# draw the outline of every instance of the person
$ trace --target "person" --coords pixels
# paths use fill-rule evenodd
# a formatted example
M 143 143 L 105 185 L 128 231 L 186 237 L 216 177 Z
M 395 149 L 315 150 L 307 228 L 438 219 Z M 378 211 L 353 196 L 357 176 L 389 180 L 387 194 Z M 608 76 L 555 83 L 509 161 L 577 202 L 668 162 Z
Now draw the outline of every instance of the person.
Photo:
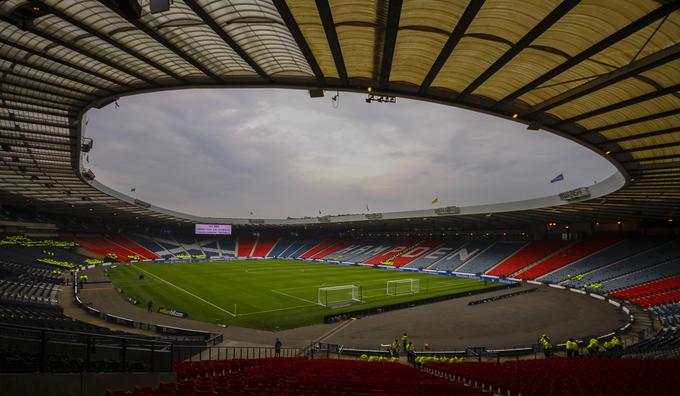
M 551 356 L 552 352 L 552 348 L 551 339 L 545 334 L 543 334 L 539 339 L 539 343 L 543 350 L 545 358 L 549 358 Z
M 148 312 L 152 312 L 153 310 L 153 301 L 151 300 L 149 300 L 147 304 L 147 310 Z
M 275 351 L 275 355 L 276 357 L 280 357 L 282 343 L 279 338 L 276 338 L 275 345 L 274 344 Z
M 399 347 L 398 340 L 395 338 L 391 345 L 391 353 L 392 357 L 399 357 Z
M 589 355 L 592 356 L 596 355 L 599 350 L 599 343 L 597 339 L 592 337 L 589 341 L 587 348 Z
M 408 336 L 406 332 L 405 331 L 401 338 L 402 344 L 402 351 L 404 354 L 408 354 L 407 353 Z
M 410 340 L 406 346 L 407 360 L 410 363 L 415 365 L 415 355 L 413 343 Z
M 573 338 L 571 338 L 566 341 L 566 347 L 567 357 L 578 357 L 579 353 L 579 347 L 577 342 L 575 342 Z

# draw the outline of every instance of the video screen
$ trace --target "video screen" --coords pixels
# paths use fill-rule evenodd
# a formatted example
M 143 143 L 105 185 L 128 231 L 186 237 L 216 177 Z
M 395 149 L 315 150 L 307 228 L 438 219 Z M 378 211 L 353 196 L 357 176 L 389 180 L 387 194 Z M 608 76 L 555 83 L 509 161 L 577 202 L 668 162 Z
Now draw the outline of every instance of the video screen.
M 195 234 L 200 235 L 232 235 L 232 226 L 224 224 L 195 224 Z

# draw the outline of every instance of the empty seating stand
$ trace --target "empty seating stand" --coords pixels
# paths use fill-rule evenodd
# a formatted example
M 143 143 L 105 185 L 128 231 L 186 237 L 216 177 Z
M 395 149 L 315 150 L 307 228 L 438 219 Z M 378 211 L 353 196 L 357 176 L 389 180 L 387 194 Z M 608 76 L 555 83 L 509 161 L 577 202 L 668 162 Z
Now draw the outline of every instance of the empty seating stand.
M 153 389 L 136 390 L 134 396 L 155 395 L 193 396 L 240 395 L 414 395 L 454 395 L 467 396 L 484 395 L 481 391 L 466 386 L 461 383 L 434 376 L 399 363 L 375 362 L 367 362 L 352 360 L 311 360 L 304 358 L 270 358 L 262 359 L 192 362 L 181 362 L 176 365 L 178 384 L 162 384 L 159 388 Z M 131 393 L 117 392 L 108 392 L 109 396 L 133 395 Z
M 537 241 L 529 243 L 529 244 L 488 272 L 489 275 L 504 277 L 508 276 L 537 261 L 551 254 L 565 246 L 568 242 L 562 241 L 544 240 L 546 241 Z
M 680 360 L 607 359 L 581 358 L 572 359 L 553 358 L 551 359 L 522 360 L 500 363 L 487 363 L 483 362 L 450 364 L 446 363 L 431 363 L 426 366 L 426 370 L 455 379 L 484 385 L 498 394 L 506 394 L 528 396 L 588 396 L 592 395 L 607 396 L 637 396 L 676 395 L 678 391 L 678 373 L 680 369 Z
M 594 253 L 620 240 L 620 238 L 603 238 L 598 239 L 579 241 L 536 265 L 516 275 L 516 278 L 523 279 L 535 279 L 541 276 L 545 275 L 570 263 Z
M 628 299 L 636 298 L 659 293 L 676 289 L 680 289 L 680 274 L 666 278 L 657 280 L 610 293 L 610 296 Z

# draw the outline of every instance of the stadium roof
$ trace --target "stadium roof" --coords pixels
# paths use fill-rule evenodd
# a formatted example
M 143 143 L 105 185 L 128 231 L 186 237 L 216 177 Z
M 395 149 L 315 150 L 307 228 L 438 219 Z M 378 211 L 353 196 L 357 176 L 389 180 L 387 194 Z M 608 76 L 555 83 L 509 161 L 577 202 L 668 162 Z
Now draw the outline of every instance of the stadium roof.
M 148 0 L 141 0 L 141 15 L 136 15 L 131 1 L 57 0 L 40 1 L 8 0 L 0 2 L 0 199 L 3 204 L 34 205 L 47 211 L 81 214 L 86 207 L 92 215 L 115 216 L 121 221 L 192 221 L 182 214 L 157 210 L 145 203 L 123 199 L 105 188 L 96 188 L 81 174 L 82 116 L 89 107 L 101 107 L 124 95 L 190 87 L 270 87 L 343 90 L 365 92 L 371 86 L 375 93 L 433 101 L 492 114 L 555 133 L 577 142 L 608 158 L 625 177 L 625 186 L 606 196 L 551 208 L 523 210 L 514 214 L 518 221 L 631 220 L 663 221 L 679 216 L 680 206 L 680 1 L 645 0 L 617 1 L 585 0 L 290 0 L 174 0 L 169 11 L 150 14 Z

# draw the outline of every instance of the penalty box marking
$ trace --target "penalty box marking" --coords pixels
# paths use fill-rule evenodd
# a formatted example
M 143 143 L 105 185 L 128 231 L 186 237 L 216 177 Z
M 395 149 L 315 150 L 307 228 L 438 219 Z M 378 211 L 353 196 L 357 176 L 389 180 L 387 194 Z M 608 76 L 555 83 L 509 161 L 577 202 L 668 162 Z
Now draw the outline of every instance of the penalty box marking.
M 233 317 L 238 316 L 221 307 L 220 307 L 213 303 L 200 297 L 162 278 L 138 266 L 137 267 L 138 269 L 150 275 L 171 286 L 185 293 L 218 309 L 232 316 Z

